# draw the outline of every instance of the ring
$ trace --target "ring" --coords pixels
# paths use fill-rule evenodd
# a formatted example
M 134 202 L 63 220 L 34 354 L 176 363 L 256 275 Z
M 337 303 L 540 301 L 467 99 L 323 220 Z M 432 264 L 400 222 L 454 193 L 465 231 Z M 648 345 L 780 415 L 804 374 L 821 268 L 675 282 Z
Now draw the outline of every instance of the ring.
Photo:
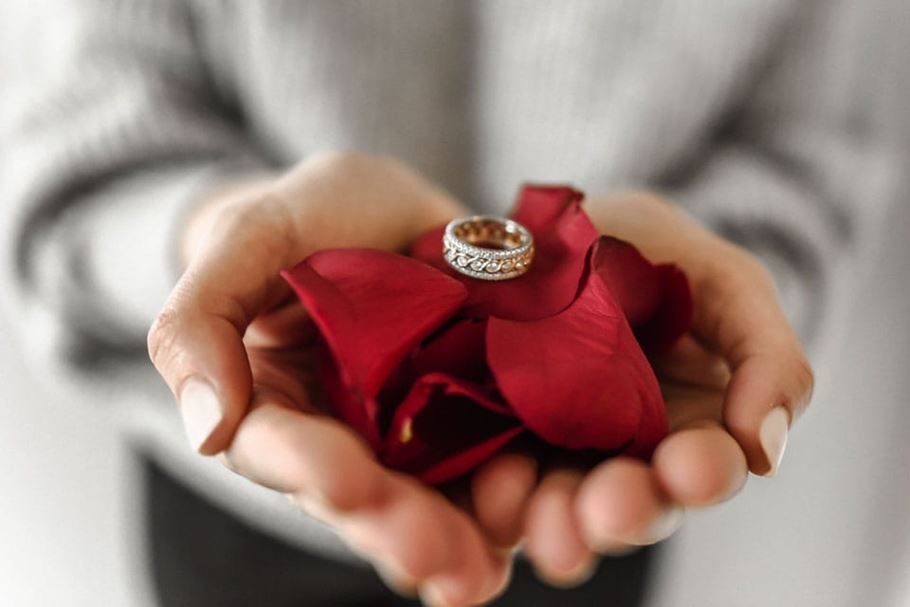
M 534 246 L 532 234 L 523 226 L 513 220 L 491 216 L 472 216 L 453 220 L 446 226 L 443 237 L 443 257 L 452 268 L 463 274 L 477 279 L 497 281 L 515 278 L 525 273 L 531 265 L 534 254 Z

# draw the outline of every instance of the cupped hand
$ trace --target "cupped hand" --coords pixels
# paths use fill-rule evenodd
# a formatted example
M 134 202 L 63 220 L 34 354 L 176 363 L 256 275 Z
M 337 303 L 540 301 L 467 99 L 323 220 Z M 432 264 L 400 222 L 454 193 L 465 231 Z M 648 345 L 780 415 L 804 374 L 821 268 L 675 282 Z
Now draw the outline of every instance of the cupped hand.
M 511 545 L 523 538 L 527 555 L 543 578 L 557 585 L 572 585 L 584 580 L 596 563 L 596 555 L 618 552 L 664 540 L 680 526 L 684 509 L 713 505 L 734 496 L 745 483 L 749 472 L 769 477 L 777 471 L 786 444 L 789 427 L 810 402 L 814 379 L 797 337 L 781 309 L 771 277 L 753 256 L 709 231 L 674 207 L 652 195 L 633 194 L 587 202 L 586 209 L 601 232 L 632 242 L 653 262 L 674 262 L 687 273 L 694 293 L 695 315 L 692 331 L 655 365 L 668 409 L 670 433 L 658 446 L 650 463 L 622 457 L 611 459 L 590 470 L 560 465 L 539 472 L 533 458 L 519 454 L 504 454 L 488 462 L 473 476 L 473 509 L 482 527 L 498 544 Z
M 500 593 L 508 580 L 509 558 L 492 547 L 473 519 L 436 491 L 411 478 L 382 467 L 354 431 L 322 413 L 310 379 L 301 372 L 310 365 L 312 334 L 302 309 L 278 274 L 318 249 L 355 246 L 401 251 L 420 233 L 463 212 L 457 202 L 396 161 L 360 155 L 331 154 L 312 157 L 278 179 L 265 178 L 225 189 L 212 195 L 190 219 L 181 245 L 188 266 L 148 336 L 151 359 L 176 396 L 190 441 L 201 454 L 215 455 L 234 471 L 262 485 L 287 494 L 300 508 L 331 525 L 353 549 L 372 562 L 393 587 L 420 591 L 429 604 L 475 605 Z

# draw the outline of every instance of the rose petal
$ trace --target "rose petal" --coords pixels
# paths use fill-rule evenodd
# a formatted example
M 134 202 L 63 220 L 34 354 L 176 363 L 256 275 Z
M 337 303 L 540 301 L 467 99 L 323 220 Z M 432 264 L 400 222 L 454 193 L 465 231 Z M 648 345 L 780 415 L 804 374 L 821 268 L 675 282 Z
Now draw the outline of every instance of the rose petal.
M 659 304 L 661 290 L 655 267 L 630 243 L 613 237 L 601 236 L 593 248 L 592 255 L 592 263 L 593 271 L 597 272 L 611 291 L 622 309 L 629 323 L 633 328 L 652 317 Z
M 662 264 L 657 266 L 661 288 L 660 304 L 650 319 L 636 327 L 636 335 L 644 351 L 650 355 L 654 355 L 666 352 L 691 328 L 694 316 L 694 304 L 689 282 L 684 272 L 673 264 Z
M 362 392 L 356 395 L 343 382 L 335 358 L 324 340 L 320 340 L 317 346 L 317 378 L 328 408 L 335 416 L 344 421 L 366 439 L 374 450 L 381 446 L 381 435 L 378 425 L 368 412 L 377 410 L 376 399 L 365 397 Z
M 367 420 L 375 425 L 377 412 L 375 397 L 391 372 L 412 348 L 454 314 L 466 298 L 466 291 L 462 284 L 426 265 L 410 258 L 381 251 L 361 249 L 337 249 L 315 253 L 292 269 L 282 273 L 305 307 L 331 350 L 339 377 L 337 383 L 345 388 L 355 402 L 361 403 Z M 341 409 L 349 423 L 363 425 L 365 415 L 353 413 L 349 403 Z
M 485 347 L 486 321 L 476 321 L 468 319 L 459 321 L 440 329 L 404 359 L 383 387 L 379 397 L 380 406 L 379 425 L 380 429 L 387 428 L 396 408 L 407 396 L 415 382 L 423 376 L 432 373 L 441 373 L 482 385 L 492 385 L 492 377 L 486 363 Z
M 491 318 L 488 325 L 487 348 L 488 362 L 501 392 L 516 414 L 532 431 L 550 443 L 576 449 L 609 450 L 632 446 L 634 455 L 647 456 L 666 431 L 667 421 L 659 385 L 652 369 L 637 342 L 618 302 L 599 274 L 592 272 L 577 299 L 564 311 L 550 318 L 529 322 Z
M 598 233 L 580 206 L 585 194 L 570 186 L 525 183 L 520 190 L 511 217 L 536 234 L 552 230 L 555 225 L 566 220 L 566 211 L 572 216 L 579 216 L 585 220 L 573 224 L 569 227 L 579 230 L 578 235 L 585 239 Z
M 496 317 L 517 320 L 534 320 L 550 316 L 567 307 L 576 296 L 584 272 L 586 255 L 591 244 L 597 237 L 597 231 L 581 207 L 582 194 L 570 187 L 527 185 L 522 188 L 512 217 L 530 230 L 535 240 L 535 257 L 530 269 L 519 278 L 500 282 L 478 280 L 459 273 L 448 266 L 442 256 L 442 227 L 432 230 L 412 244 L 411 255 L 442 270 L 463 282 L 468 289 L 469 294 L 463 313 L 472 318 Z
M 410 256 L 436 268 L 451 276 L 461 279 L 461 275 L 453 270 L 445 261 L 442 254 L 443 249 L 442 242 L 445 229 L 445 225 L 439 225 L 427 231 L 417 238 L 410 246 L 408 252 Z
M 418 378 L 429 373 L 439 372 L 476 383 L 483 383 L 489 379 L 489 370 L 486 363 L 486 346 L 485 339 L 487 322 L 468 319 L 457 322 L 427 339 L 424 344 L 403 361 L 401 371 L 409 385 Z
M 441 483 L 461 475 L 480 464 L 521 433 L 523 429 L 508 408 L 488 395 L 480 386 L 440 373 L 422 376 L 413 386 L 408 396 L 398 408 L 386 438 L 382 459 L 387 466 L 412 474 L 431 484 Z
M 672 264 L 653 265 L 630 243 L 612 237 L 600 236 L 593 250 L 593 269 L 603 280 L 618 301 L 644 350 L 650 354 L 662 353 L 687 331 L 692 322 L 693 306 L 687 278 L 684 273 Z

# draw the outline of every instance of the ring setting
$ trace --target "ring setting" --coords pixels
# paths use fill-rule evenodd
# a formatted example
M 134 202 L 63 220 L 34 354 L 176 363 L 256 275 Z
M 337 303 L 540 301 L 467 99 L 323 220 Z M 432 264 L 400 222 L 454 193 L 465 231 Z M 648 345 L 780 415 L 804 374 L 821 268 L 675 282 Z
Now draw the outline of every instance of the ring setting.
M 534 247 L 533 236 L 524 226 L 514 220 L 492 216 L 478 215 L 453 220 L 446 226 L 443 237 L 443 256 L 448 265 L 458 272 L 476 279 L 492 281 L 508 280 L 523 275 L 529 268 L 534 258 Z

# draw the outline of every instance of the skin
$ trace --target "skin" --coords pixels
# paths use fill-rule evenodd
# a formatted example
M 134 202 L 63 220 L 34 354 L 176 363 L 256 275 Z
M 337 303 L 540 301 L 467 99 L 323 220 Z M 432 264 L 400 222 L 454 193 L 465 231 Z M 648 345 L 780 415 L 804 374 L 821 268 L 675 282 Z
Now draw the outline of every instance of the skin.
M 380 465 L 357 435 L 319 410 L 308 391 L 312 330 L 278 272 L 321 248 L 348 246 L 401 250 L 422 231 L 468 212 L 459 202 L 397 161 L 356 154 L 316 154 L 282 176 L 225 185 L 202 202 L 188 221 L 181 246 L 187 268 L 149 334 L 150 357 L 178 399 L 187 380 L 200 378 L 216 389 L 221 409 L 220 421 L 199 447 L 201 454 L 216 455 L 231 470 L 267 487 L 286 493 L 296 506 L 334 527 L 353 549 L 371 562 L 394 590 L 419 593 L 427 604 L 459 606 L 483 603 L 502 593 L 508 583 L 512 549 L 520 540 L 541 577 L 558 586 L 573 585 L 585 579 L 599 556 L 662 540 L 674 530 L 682 508 L 704 507 L 729 499 L 743 486 L 749 472 L 766 475 L 772 467 L 759 442 L 759 425 L 773 406 L 784 405 L 794 420 L 808 403 L 813 379 L 797 339 L 779 307 L 770 277 L 754 258 L 654 196 L 637 193 L 589 200 L 585 207 L 600 230 L 634 243 L 653 261 L 674 261 L 686 271 L 693 285 L 697 313 L 693 330 L 658 365 L 672 427 L 650 464 L 618 457 L 587 471 L 566 466 L 541 471 L 529 455 L 507 452 L 493 459 L 475 473 L 460 496 L 446 495 Z

